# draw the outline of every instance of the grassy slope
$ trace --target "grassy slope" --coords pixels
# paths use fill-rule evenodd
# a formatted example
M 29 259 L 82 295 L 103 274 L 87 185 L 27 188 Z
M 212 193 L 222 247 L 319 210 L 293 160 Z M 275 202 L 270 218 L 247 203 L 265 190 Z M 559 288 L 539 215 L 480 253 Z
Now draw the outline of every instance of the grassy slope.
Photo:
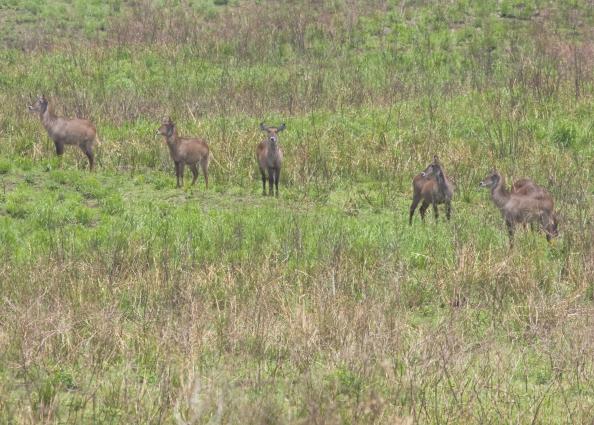
M 594 274 L 593 217 L 592 68 L 588 58 L 592 7 L 579 3 L 566 10 L 547 2 L 484 2 L 483 7 L 460 1 L 445 6 L 338 2 L 306 8 L 239 2 L 221 9 L 200 1 L 164 10 L 126 3 L 0 1 L 0 20 L 10 20 L 20 31 L 4 30 L 5 48 L 0 51 L 0 286 L 0 416 L 4 422 L 176 422 L 176 418 L 205 424 L 210 417 L 228 423 L 407 423 L 408 419 L 425 423 L 588 422 L 593 416 L 594 380 L 591 310 Z M 476 183 L 495 165 L 511 177 L 531 176 L 551 189 L 562 215 L 562 237 L 550 247 L 539 234 L 520 232 L 516 248 L 509 250 L 500 215 Z M 35 118 L 25 114 L 24 105 L 37 91 L 46 91 L 60 113 L 93 117 L 101 136 L 100 169 L 94 176 L 84 172 L 81 154 L 69 148 L 61 165 Z M 165 146 L 152 135 L 163 114 L 173 114 L 184 134 L 204 134 L 211 142 L 213 187 L 176 190 Z M 411 178 L 437 152 L 458 187 L 451 223 L 407 226 Z M 256 129 L 261 119 L 288 122 L 282 138 L 286 159 L 280 200 L 261 197 L 252 151 L 261 136 Z M 572 72 L 570 46 L 582 54 Z

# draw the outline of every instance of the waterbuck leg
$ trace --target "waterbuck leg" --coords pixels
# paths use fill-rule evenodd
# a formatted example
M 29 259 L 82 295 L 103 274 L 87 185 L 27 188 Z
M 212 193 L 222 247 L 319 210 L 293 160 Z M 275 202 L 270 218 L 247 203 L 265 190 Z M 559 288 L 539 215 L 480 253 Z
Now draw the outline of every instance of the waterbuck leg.
M 179 163 L 179 171 L 181 186 L 179 187 L 183 187 L 184 183 L 183 184 L 184 176 L 185 163 L 182 161 L 179 162 Z
M 263 189 L 262 195 L 263 194 L 265 197 L 266 193 L 266 179 L 267 181 L 266 175 L 264 169 L 260 168 Z
M 269 190 L 269 194 L 271 197 L 274 193 L 274 168 L 270 167 L 268 169 Z
M 56 150 L 56 154 L 59 156 L 63 155 L 64 151 L 64 144 L 60 142 L 54 142 Z
M 418 204 L 420 201 L 420 197 L 418 197 L 414 196 L 413 199 L 412 203 L 410 207 L 409 218 L 409 225 L 412 225 L 412 222 L 413 216 Z
M 434 213 L 435 220 L 437 223 L 439 216 L 437 203 L 436 202 L 432 202 L 432 205 Z
M 93 171 L 94 167 L 94 153 L 92 147 L 88 146 L 84 146 L 86 147 L 83 147 L 83 151 L 87 157 L 89 162 L 89 171 Z
M 429 207 L 429 203 L 424 200 L 423 201 L 419 210 L 423 223 L 424 223 L 425 217 L 425 213 L 428 207 Z
M 193 186 L 195 183 L 198 177 L 198 171 L 197 166 L 196 164 L 192 164 L 189 166 L 192 173 L 193 177 L 191 185 Z
M 280 168 L 276 168 L 275 173 L 275 182 L 276 194 L 277 198 L 279 196 L 279 192 L 278 187 L 280 176 Z
M 510 247 L 513 247 L 514 243 L 514 225 L 512 221 L 506 220 L 506 225 L 508 232 L 510 243 Z
M 176 185 L 179 189 L 180 185 L 180 163 L 178 162 L 174 162 L 175 167 L 176 181 Z
M 201 161 L 201 168 L 204 176 L 205 182 L 205 188 L 208 189 L 208 158 L 206 158 Z

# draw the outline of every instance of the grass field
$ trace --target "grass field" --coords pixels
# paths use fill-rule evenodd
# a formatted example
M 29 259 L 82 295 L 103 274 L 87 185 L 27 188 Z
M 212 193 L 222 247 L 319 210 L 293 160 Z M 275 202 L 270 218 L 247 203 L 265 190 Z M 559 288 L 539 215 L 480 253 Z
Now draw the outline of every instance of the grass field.
M 593 423 L 594 411 L 594 5 L 592 1 L 499 0 L 480 1 L 344 0 L 326 1 L 170 0 L 108 1 L 0 0 L 0 423 L 333 424 Z M 478 183 L 495 166 L 510 181 L 530 176 L 552 193 L 560 216 L 560 237 L 549 245 L 540 233 L 520 230 L 511 250 L 501 215 Z M 25 108 L 42 92 L 59 115 L 87 117 L 96 124 L 100 140 L 97 172 L 87 172 L 85 155 L 71 146 L 60 161 L 39 120 Z M 205 136 L 213 154 L 208 192 L 201 177 L 196 186 L 176 189 L 173 166 L 164 142 L 154 134 L 165 115 L 172 115 L 182 135 Z M 437 153 L 456 186 L 452 220 L 408 221 L 412 179 Z M 285 152 L 279 198 L 263 197 L 255 157 L 260 122 L 288 124 L 279 141 Z

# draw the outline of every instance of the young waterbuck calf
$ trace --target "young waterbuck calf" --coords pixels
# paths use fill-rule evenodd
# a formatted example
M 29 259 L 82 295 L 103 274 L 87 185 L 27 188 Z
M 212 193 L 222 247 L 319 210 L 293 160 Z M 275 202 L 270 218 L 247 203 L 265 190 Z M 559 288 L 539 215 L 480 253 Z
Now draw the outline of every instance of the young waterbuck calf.
M 77 118 L 70 119 L 58 117 L 50 110 L 48 101 L 43 95 L 37 97 L 36 102 L 32 105 L 28 105 L 29 111 L 37 113 L 50 138 L 54 141 L 57 155 L 60 156 L 64 154 L 64 145 L 78 145 L 88 158 L 90 171 L 94 170 L 94 148 L 97 143 L 96 130 L 93 124 L 89 120 Z
M 198 176 L 198 171 L 197 164 L 200 164 L 204 176 L 206 189 L 208 189 L 208 177 L 209 149 L 208 144 L 204 140 L 197 138 L 187 138 L 179 137 L 175 125 L 169 116 L 156 132 L 164 137 L 169 149 L 170 155 L 174 163 L 177 181 L 177 187 L 183 186 L 184 168 L 187 163 L 193 175 L 192 185 L 194 185 Z
M 260 129 L 268 134 L 266 139 L 257 146 L 256 153 L 258 163 L 262 179 L 263 191 L 263 195 L 266 195 L 266 172 L 268 172 L 269 193 L 272 197 L 274 191 L 272 186 L 276 187 L 276 196 L 278 196 L 278 186 L 283 156 L 282 150 L 278 145 L 278 134 L 287 127 L 284 123 L 277 127 L 267 127 L 261 122 Z
M 509 192 L 505 186 L 505 181 L 503 176 L 494 169 L 484 180 L 479 183 L 481 187 L 490 188 L 492 200 L 501 212 L 508 230 L 510 241 L 510 246 L 513 246 L 513 241 L 515 226 L 520 223 L 525 224 L 538 223 L 545 234 L 548 242 L 552 238 L 558 236 L 557 220 L 554 211 L 554 203 L 552 197 L 543 189 L 539 190 L 527 189 L 522 194 L 521 191 Z M 519 185 L 520 188 L 525 185 Z
M 422 220 L 424 221 L 426 209 L 431 205 L 434 211 L 435 219 L 438 220 L 438 204 L 445 204 L 446 210 L 446 218 L 450 221 L 451 211 L 451 202 L 454 188 L 447 178 L 437 156 L 434 156 L 433 162 L 427 166 L 425 170 L 413 178 L 413 199 L 410 207 L 409 220 L 409 225 L 412 225 L 412 221 L 415 210 L 419 202 L 423 200 L 422 204 L 419 210 Z

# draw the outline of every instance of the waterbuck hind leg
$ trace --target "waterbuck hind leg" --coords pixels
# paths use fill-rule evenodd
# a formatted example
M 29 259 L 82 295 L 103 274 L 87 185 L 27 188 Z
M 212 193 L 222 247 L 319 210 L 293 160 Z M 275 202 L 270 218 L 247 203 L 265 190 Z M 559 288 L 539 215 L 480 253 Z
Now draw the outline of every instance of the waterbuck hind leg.
M 198 177 L 198 171 L 197 166 L 196 164 L 192 164 L 189 166 L 192 173 L 193 177 L 191 185 L 193 186 L 195 183 Z
M 82 149 L 86 156 L 87 156 L 89 163 L 89 171 L 93 171 L 94 169 L 94 154 L 92 146 L 87 145 L 82 148 Z
M 413 195 L 413 200 L 409 210 L 409 225 L 412 225 L 412 221 L 414 214 L 415 211 L 419 202 L 420 202 L 420 197 L 414 196 Z
M 269 193 L 270 196 L 273 196 L 274 192 L 274 169 L 271 167 L 269 167 L 268 172 Z
M 424 222 L 425 218 L 425 214 L 428 207 L 429 207 L 429 203 L 426 201 L 424 199 L 419 210 L 419 212 L 421 216 L 422 221 Z
M 200 163 L 202 171 L 204 176 L 205 182 L 205 188 L 208 189 L 208 158 L 204 158 Z

